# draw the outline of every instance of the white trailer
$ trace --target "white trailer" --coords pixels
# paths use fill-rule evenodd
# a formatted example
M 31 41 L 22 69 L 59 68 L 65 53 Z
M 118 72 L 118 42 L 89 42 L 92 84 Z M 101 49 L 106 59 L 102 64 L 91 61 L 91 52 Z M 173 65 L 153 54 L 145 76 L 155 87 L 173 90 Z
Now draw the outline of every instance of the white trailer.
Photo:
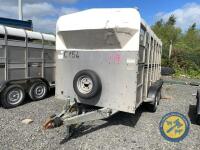
M 0 26 L 0 93 L 1 97 L 0 99 L 2 106 L 6 108 L 10 108 L 15 107 L 23 103 L 26 94 L 27 92 L 32 100 L 38 100 L 43 99 L 46 95 L 49 89 L 55 85 L 55 58 L 56 54 L 55 47 L 55 36 L 53 35 L 30 31 L 22 29 L 13 28 L 1 25 Z
M 145 23 L 136 9 L 128 8 L 121 9 L 91 9 L 60 17 L 57 23 L 56 50 L 57 50 L 56 87 L 56 98 L 70 102 L 75 101 L 76 105 L 66 106 L 66 109 L 59 115 L 51 117 L 44 126 L 47 128 L 54 127 L 63 124 L 70 125 L 92 120 L 105 118 L 119 111 L 130 113 L 134 114 L 137 108 L 144 102 L 149 103 L 149 108 L 155 112 L 159 103 L 162 85 L 161 74 L 161 64 L 162 42 L 153 32 L 149 26 Z M 88 113 L 84 108 L 89 105 L 97 107 L 98 109 Z M 75 106 L 82 106 L 75 109 L 71 109 Z M 76 110 L 79 112 L 73 114 L 72 111 Z

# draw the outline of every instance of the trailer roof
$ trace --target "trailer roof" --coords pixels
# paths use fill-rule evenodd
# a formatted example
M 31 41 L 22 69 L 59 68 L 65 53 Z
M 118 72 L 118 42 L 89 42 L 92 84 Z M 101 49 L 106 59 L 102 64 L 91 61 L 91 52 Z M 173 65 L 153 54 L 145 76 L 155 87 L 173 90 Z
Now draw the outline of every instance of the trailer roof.
M 10 35 L 22 37 L 26 37 L 26 35 L 24 31 L 24 29 L 19 29 L 10 27 L 6 27 L 7 34 Z
M 0 26 L 0 34 L 5 34 L 5 28 L 7 32 L 10 35 L 22 37 L 26 37 L 26 32 L 27 34 L 27 35 L 29 38 L 38 39 L 42 39 L 42 35 L 44 39 L 44 40 L 55 41 L 55 36 L 50 34 L 46 34 L 38 32 L 31 31 L 22 29 L 14 28 L 1 25 Z
M 29 31 L 25 31 L 27 32 L 27 36 L 30 38 L 35 39 L 42 39 L 42 35 L 38 32 Z
M 138 29 L 140 28 L 140 24 L 141 18 L 139 13 L 137 9 L 131 8 L 99 8 L 97 9 L 90 9 L 83 11 L 63 16 L 62 16 L 58 19 L 57 26 L 57 32 L 62 31 L 80 30 L 95 29 L 115 28 L 117 27 L 122 28 Z
M 140 14 L 137 9 L 133 8 L 96 8 L 94 9 L 90 9 L 83 11 L 66 15 L 62 16 L 58 19 L 57 26 L 57 32 L 64 31 L 82 30 L 97 29 L 121 28 L 128 28 L 136 30 L 140 29 L 141 22 L 143 24 L 151 36 L 155 39 L 162 45 L 162 41 L 158 38 L 145 21 L 141 18 Z
M 53 41 L 55 41 L 55 36 L 50 34 L 44 34 L 43 32 L 42 36 L 43 35 L 44 40 Z
M 0 25 L 0 34 L 5 34 L 5 32 L 4 27 Z

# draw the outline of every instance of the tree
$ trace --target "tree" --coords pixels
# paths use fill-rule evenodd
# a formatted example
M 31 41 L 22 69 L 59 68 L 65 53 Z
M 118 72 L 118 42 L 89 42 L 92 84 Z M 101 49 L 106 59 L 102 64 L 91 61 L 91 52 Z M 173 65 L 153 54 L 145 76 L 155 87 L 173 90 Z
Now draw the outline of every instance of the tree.
M 152 27 L 152 29 L 161 40 L 162 40 L 163 44 L 163 46 L 162 65 L 166 66 L 170 66 L 174 67 L 177 71 L 177 72 L 182 74 L 182 73 L 193 77 L 200 78 L 200 31 L 198 28 L 197 30 L 197 25 L 198 24 L 194 23 L 189 27 L 187 31 L 183 32 L 180 28 L 176 27 L 176 17 L 172 14 L 168 19 L 167 21 L 163 21 L 162 19 L 156 22 Z M 169 47 L 172 40 L 173 46 L 172 53 L 172 57 L 169 62 L 168 56 L 169 52 Z
M 167 22 L 166 21 L 166 25 L 168 25 L 175 26 L 176 22 L 176 17 L 172 14 L 169 18 Z
M 184 40 L 188 48 L 188 50 L 194 51 L 196 50 L 200 50 L 200 34 L 199 29 L 198 31 L 196 27 L 196 23 L 193 23 L 188 29 L 185 35 Z
M 192 31 L 196 30 L 196 25 L 197 27 L 196 23 L 192 23 L 194 24 L 187 30 L 192 30 Z
M 169 48 L 172 41 L 173 47 L 179 42 L 182 36 L 181 29 L 175 26 L 176 22 L 176 19 L 174 15 L 171 15 L 165 23 L 162 19 L 156 22 L 155 25 L 152 26 L 153 31 L 155 32 L 158 37 L 162 40 L 163 44 L 163 59 L 165 63 L 164 65 L 168 65 L 174 62 L 168 62 Z
M 155 23 L 155 26 L 162 27 L 164 23 L 163 19 L 161 19 Z

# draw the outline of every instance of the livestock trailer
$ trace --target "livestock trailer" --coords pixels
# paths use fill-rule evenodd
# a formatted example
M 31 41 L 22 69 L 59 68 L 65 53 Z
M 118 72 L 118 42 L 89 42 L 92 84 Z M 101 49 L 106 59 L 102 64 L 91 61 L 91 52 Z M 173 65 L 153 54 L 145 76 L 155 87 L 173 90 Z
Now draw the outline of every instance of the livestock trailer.
M 14 28 L 0 25 L 0 92 L 1 98 L 0 98 L 2 106 L 6 108 L 10 108 L 15 107 L 23 103 L 26 93 L 29 95 L 32 100 L 38 100 L 43 99 L 46 95 L 49 89 L 55 85 L 55 58 L 56 54 L 55 47 L 55 36 L 53 35 L 40 33 L 27 30 Z
M 44 127 L 49 128 L 61 125 L 61 124 L 70 125 L 92 120 L 106 118 L 119 111 L 130 113 L 134 114 L 137 108 L 144 102 L 149 103 L 149 108 L 152 111 L 156 111 L 160 98 L 162 85 L 161 74 L 161 64 L 162 42 L 140 16 L 140 14 L 137 9 L 127 8 L 114 8 L 110 9 L 91 9 L 67 15 L 60 17 L 57 23 L 56 48 L 57 52 L 56 65 L 56 99 L 66 100 L 69 105 L 65 107 L 65 111 L 58 115 L 54 115 L 45 123 Z M 88 112 L 85 108 L 89 106 L 94 106 L 93 111 Z M 75 104 L 70 105 L 74 100 Z M 77 113 L 73 113 L 76 109 Z

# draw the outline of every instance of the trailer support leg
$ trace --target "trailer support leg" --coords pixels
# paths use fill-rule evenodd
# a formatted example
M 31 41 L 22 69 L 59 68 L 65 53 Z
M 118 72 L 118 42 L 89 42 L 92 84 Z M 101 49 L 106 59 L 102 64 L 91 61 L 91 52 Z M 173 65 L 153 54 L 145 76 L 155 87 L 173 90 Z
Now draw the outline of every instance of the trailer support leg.
M 63 110 L 60 114 L 56 115 L 52 115 L 44 124 L 43 127 L 44 129 L 48 129 L 63 126 L 61 125 L 65 125 L 66 126 L 65 135 L 66 133 L 65 141 L 66 141 L 72 136 L 74 129 L 78 128 L 85 122 L 91 121 L 108 118 L 119 111 L 107 108 L 95 109 L 97 110 L 86 112 L 86 110 L 84 106 L 79 106 L 75 98 L 74 100 L 74 104 L 72 105 L 70 105 L 70 101 L 68 100 Z
M 84 122 L 92 121 L 96 120 L 103 119 L 107 118 L 118 112 L 119 111 L 107 108 L 103 108 L 99 109 L 89 112 L 87 112 L 86 114 L 84 106 L 83 108 L 79 108 L 79 106 L 75 103 L 74 105 L 67 107 L 69 108 L 65 107 L 65 109 L 58 115 L 54 115 L 49 118 L 45 123 L 44 126 L 43 124 L 44 129 L 48 129 L 62 126 L 63 125 L 69 126 L 74 125 L 80 124 Z

